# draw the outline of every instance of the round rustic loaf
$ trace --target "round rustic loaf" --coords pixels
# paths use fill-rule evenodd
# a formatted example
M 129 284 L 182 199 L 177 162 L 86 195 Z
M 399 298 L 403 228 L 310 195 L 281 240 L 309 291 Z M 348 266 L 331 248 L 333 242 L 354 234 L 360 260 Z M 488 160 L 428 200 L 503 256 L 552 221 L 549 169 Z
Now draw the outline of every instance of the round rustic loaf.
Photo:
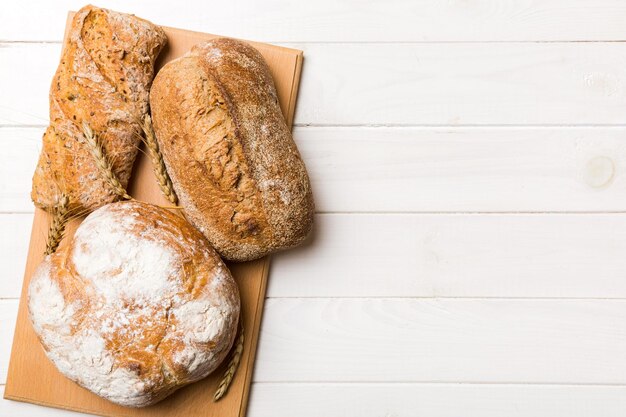
M 231 348 L 236 332 L 240 308 L 238 288 L 229 271 L 203 236 L 184 219 L 153 205 L 136 202 L 122 202 L 107 205 L 95 211 L 84 220 L 67 246 L 46 257 L 35 273 L 30 283 L 28 304 L 31 321 L 48 357 L 64 375 L 93 392 L 113 402 L 126 406 L 139 407 L 153 404 L 185 385 L 203 378 L 217 368 Z

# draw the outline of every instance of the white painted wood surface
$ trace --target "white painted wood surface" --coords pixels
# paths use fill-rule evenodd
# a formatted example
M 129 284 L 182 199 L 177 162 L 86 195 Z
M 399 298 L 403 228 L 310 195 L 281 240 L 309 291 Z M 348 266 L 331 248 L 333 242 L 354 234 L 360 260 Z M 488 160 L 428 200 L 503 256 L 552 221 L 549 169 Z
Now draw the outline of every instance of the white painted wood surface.
M 487 215 L 475 214 L 446 215 L 438 214 L 390 214 L 317 214 L 314 239 L 301 247 L 274 257 L 267 296 L 273 298 L 340 297 L 499 298 L 626 298 L 626 214 L 550 214 Z M 33 215 L 20 213 L 0 215 L 0 229 L 6 232 L 0 241 L 0 264 L 9 266 L 5 271 L 6 277 L 19 277 L 0 281 L 0 293 L 5 298 L 18 298 L 21 290 L 21 278 Z
M 622 23 L 626 18 L 626 4 L 620 0 L 501 0 L 452 0 L 440 1 L 418 0 L 396 0 L 390 3 L 359 0 L 321 0 L 296 4 L 288 0 L 271 0 L 260 2 L 240 0 L 207 4 L 196 1 L 178 2 L 174 8 L 169 0 L 141 0 L 133 2 L 133 13 L 165 25 L 244 38 L 253 38 L 266 41 L 353 42 L 491 41 L 508 41 L 613 40 L 626 38 L 626 29 Z M 10 8 L 11 13 L 0 13 L 0 40 L 57 41 L 62 39 L 65 11 L 82 7 L 85 2 L 78 0 L 29 0 L 27 4 Z M 124 10 L 129 4 L 122 0 L 108 0 L 100 3 L 114 9 Z
M 324 383 L 282 384 L 254 382 L 249 405 L 250 415 L 261 417 L 287 416 L 320 417 L 404 416 L 456 417 L 471 415 L 479 415 L 485 417 L 526 417 L 583 416 L 600 415 L 604 417 L 623 417 L 623 410 L 626 405 L 626 388 L 617 386 L 537 385 L 496 384 L 438 384 Z M 46 409 L 44 415 L 41 408 L 34 405 L 4 401 L 0 405 L 0 413 L 13 417 L 49 417 L 88 416 L 80 413 L 70 413 L 55 409 Z M 0 396 L 4 391 L 0 385 Z
M 163 0 L 129 2 L 106 0 L 97 4 L 137 14 L 162 24 L 290 45 L 305 50 L 305 62 L 294 135 L 309 169 L 317 201 L 315 237 L 303 247 L 274 257 L 249 411 L 249 416 L 534 416 L 626 416 L 626 90 L 626 3 L 620 0 L 396 0 L 388 2 L 322 0 L 297 4 L 285 0 L 216 2 L 189 1 L 175 6 Z M 47 90 L 58 60 L 66 12 L 84 5 L 76 0 L 28 1 L 3 4 L 0 16 L 0 264 L 0 392 L 4 384 L 32 216 L 29 188 L 47 118 Z M 65 416 L 71 413 L 0 400 L 1 416 Z
M 626 377 L 623 368 L 614 365 L 622 360 L 626 346 L 626 300 L 447 299 L 380 298 L 269 298 L 265 310 L 263 329 L 263 342 L 259 347 L 254 376 L 256 382 L 310 383 L 341 382 L 496 383 L 625 385 Z M 2 329 L 0 381 L 6 380 L 11 325 Z M 0 300 L 0 316 L 4 320 L 14 320 L 18 300 Z
M 396 128 L 346 127 L 300 127 L 295 128 L 294 136 L 310 173 L 315 194 L 317 211 L 322 213 L 357 212 L 595 212 L 626 210 L 626 139 L 626 127 L 578 128 L 476 127 L 400 127 Z M 44 127 L 0 127 L 0 210 L 12 212 L 33 212 L 30 196 L 31 171 L 37 160 Z
M 297 125 L 576 125 L 593 124 L 624 125 L 623 113 L 626 106 L 626 44 L 619 42 L 567 42 L 541 43 L 298 43 L 288 45 L 304 50 L 305 62 L 295 121 Z M 47 93 L 51 77 L 58 63 L 61 45 L 57 43 L 1 43 L 0 62 L 7 62 L 0 71 L 0 93 L 9 104 L 0 106 L 0 124 L 46 124 L 48 112 Z

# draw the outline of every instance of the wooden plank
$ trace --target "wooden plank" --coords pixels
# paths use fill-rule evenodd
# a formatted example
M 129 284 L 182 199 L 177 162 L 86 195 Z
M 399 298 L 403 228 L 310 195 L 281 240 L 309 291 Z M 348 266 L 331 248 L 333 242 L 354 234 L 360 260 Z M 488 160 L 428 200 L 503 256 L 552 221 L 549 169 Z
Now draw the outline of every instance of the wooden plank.
M 3 384 L 6 382 L 12 341 L 14 332 L 18 308 L 18 300 L 8 300 L 0 299 L 0 383 Z M 1 412 L 0 415 L 4 415 Z
M 2 277 L 0 280 L 0 299 L 5 298 L 19 298 L 22 285 L 22 279 L 28 251 L 30 232 L 33 220 L 33 214 L 13 213 L 15 214 L 0 214 L 0 265 L 2 265 Z
M 74 412 L 71 413 L 65 410 L 55 409 L 50 408 L 44 409 L 38 406 L 31 404 L 6 400 L 4 398 L 4 386 L 0 386 L 0 415 L 14 417 L 43 417 L 41 416 L 50 417 L 87 417 L 93 415 Z
M 293 416 L 306 417 L 332 416 L 353 417 L 410 416 L 447 417 L 553 417 L 557 416 L 584 417 L 596 415 L 606 417 L 623 417 L 626 411 L 626 386 L 560 386 L 437 384 L 339 384 L 335 383 L 313 384 L 284 384 L 258 383 L 253 385 L 249 417 L 289 417 Z
M 268 295 L 272 297 L 560 297 L 600 298 L 626 297 L 626 215 L 358 215 L 317 215 L 313 243 L 294 250 L 276 255 L 273 259 Z
M 563 415 L 570 417 L 587 417 L 591 415 L 600 415 L 604 417 L 623 417 L 626 407 L 626 388 L 622 386 L 560 386 L 468 384 L 340 384 L 336 383 L 314 384 L 289 384 L 253 383 L 248 416 L 253 417 L 317 417 L 321 416 L 364 417 L 419 415 L 433 417 L 529 417 L 551 417 Z M 40 417 L 44 415 L 40 407 L 0 399 L 0 415 L 15 417 Z M 45 417 L 88 416 L 84 414 L 70 414 L 60 410 L 49 409 L 45 411 Z M 4 389 L 0 385 L 0 396 Z
M 571 125 L 624 124 L 624 109 L 626 105 L 626 69 L 622 57 L 626 55 L 626 43 L 553 43 L 343 44 L 294 44 L 306 52 L 307 60 L 295 122 L 301 125 L 388 125 Z M 0 92 L 5 103 L 0 109 L 0 124 L 44 124 L 47 117 L 47 89 L 59 56 L 59 44 L 4 44 L 0 51 L 0 62 L 12 62 L 0 68 Z
M 42 137 L 45 127 L 39 128 L 0 128 L 0 212 L 34 212 L 34 207 L 30 195 L 33 174 L 38 160 L 41 147 Z
M 125 408 L 107 401 L 84 389 L 61 375 L 46 357 L 29 322 L 26 302 L 29 279 L 42 258 L 45 247 L 45 236 L 49 222 L 49 216 L 39 208 L 35 212 L 20 304 L 18 312 L 4 398 L 71 410 L 85 411 L 99 415 L 116 416 L 181 416 L 198 415 L 245 416 L 266 287 L 269 265 L 269 257 L 250 262 L 228 265 L 238 285 L 242 303 L 243 326 L 247 331 L 240 366 L 229 388 L 228 394 L 207 411 L 206 407 L 224 374 L 227 363 L 223 363 L 215 372 L 203 380 L 184 388 L 169 398 L 150 407 L 138 409 Z M 298 88 L 302 55 L 302 51 L 252 42 L 267 62 L 275 83 L 279 102 L 287 123 L 291 126 Z M 144 155 L 139 155 L 128 189 L 129 194 L 141 201 L 169 205 L 158 188 L 149 159 Z M 197 43 L 211 39 L 216 36 L 163 27 L 169 39 L 168 47 L 160 58 L 157 67 L 184 54 Z M 73 219 L 67 227 L 65 243 L 73 233 L 81 219 Z
M 314 128 L 298 128 L 294 134 L 310 173 L 318 212 L 424 212 L 580 211 L 626 210 L 626 178 L 621 174 L 626 166 L 626 129 L 621 128 Z
M 11 64 L 0 65 L 0 96 L 3 100 L 0 104 L 0 125 L 18 125 L 22 124 L 39 125 L 48 125 L 48 94 L 52 78 L 56 70 L 61 52 L 61 44 L 0 44 L 0 62 Z
M 318 383 L 290 384 L 253 383 L 248 417 L 317 417 L 321 416 L 366 417 L 421 415 L 432 417 L 529 417 L 553 417 L 561 414 L 570 417 L 587 417 L 591 415 L 600 415 L 604 417 L 623 417 L 626 407 L 626 388 L 622 386 L 568 386 L 461 384 L 368 384 Z M 41 408 L 29 404 L 0 400 L 0 415 L 15 417 L 40 417 L 44 415 Z M 48 408 L 45 412 L 45 417 L 86 416 Z M 0 385 L 0 396 L 4 389 Z
M 626 384 L 626 325 L 626 300 L 402 299 L 270 299 L 267 301 L 255 376 L 255 382 L 444 382 L 481 383 Z M 381 279 L 394 280 L 394 276 L 382 276 Z
M 626 38 L 626 30 L 622 22 L 626 20 L 626 5 L 621 0 L 556 0 L 546 1 L 484 0 L 478 1 L 456 0 L 451 1 L 399 0 L 382 3 L 370 2 L 339 2 L 331 0 L 321 0 L 294 5 L 287 0 L 217 2 L 190 1 L 172 6 L 171 1 L 157 0 L 130 3 L 120 0 L 105 0 L 98 5 L 128 12 L 172 26 L 267 41 L 355 41 L 359 42 L 382 41 L 491 41 L 620 40 Z M 0 39 L 17 40 L 62 40 L 64 10 L 77 9 L 86 3 L 81 0 L 60 0 L 49 2 L 31 0 L 23 2 L 10 13 L 0 14 Z
M 464 44 L 303 44 L 307 59 L 296 123 L 305 124 L 355 125 L 360 124 L 439 125 L 542 125 L 623 124 L 626 104 L 626 68 L 622 58 L 626 53 L 626 43 L 498 43 Z
M 394 382 L 568 384 L 626 384 L 626 363 L 623 352 L 626 348 L 626 300 L 444 299 L 305 299 L 276 298 L 267 300 L 254 378 L 255 382 Z M 1 308 L 9 319 L 15 310 L 15 300 L 0 300 Z M 0 322 L 1 343 L 11 339 L 7 320 Z M 7 355 L 2 355 L 0 368 L 6 369 Z
M 626 168 L 626 127 L 582 128 L 333 128 L 298 127 L 294 135 L 310 174 L 318 212 L 543 212 L 626 211 L 626 176 L 622 175 Z M 31 178 L 38 156 L 43 128 L 6 128 L 0 128 L 0 212 L 31 212 L 33 207 L 30 197 Z
M 626 256 L 626 215 L 364 215 L 317 215 L 314 241 L 300 248 L 274 255 L 268 292 L 268 297 L 525 297 L 626 298 Z M 0 215 L 0 230 L 4 231 L 0 244 L 0 260 L 5 278 L 0 281 L 0 298 L 19 298 L 22 274 L 27 252 L 27 236 L 32 220 L 32 214 Z M 4 236 L 21 237 L 18 241 Z

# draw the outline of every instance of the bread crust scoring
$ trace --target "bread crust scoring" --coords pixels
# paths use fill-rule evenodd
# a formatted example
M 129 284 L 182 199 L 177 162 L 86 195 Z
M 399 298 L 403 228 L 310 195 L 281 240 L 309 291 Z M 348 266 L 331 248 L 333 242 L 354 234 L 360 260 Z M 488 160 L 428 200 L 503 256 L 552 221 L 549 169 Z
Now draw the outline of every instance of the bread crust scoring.
M 101 175 L 90 152 L 84 144 L 82 123 L 87 123 L 99 138 L 123 187 L 128 182 L 140 142 L 140 122 L 148 110 L 149 89 L 154 75 L 154 63 L 166 40 L 166 35 L 160 27 L 134 16 L 87 5 L 75 14 L 63 48 L 61 60 L 50 87 L 50 124 L 43 136 L 43 145 L 38 164 L 34 174 L 31 196 L 36 206 L 49 211 L 57 205 L 62 193 L 69 197 L 71 210 L 76 213 L 90 211 L 104 204 L 115 201 L 118 197 Z
M 203 236 L 184 219 L 150 204 L 135 202 L 121 202 L 104 206 L 87 217 L 67 246 L 45 258 L 34 274 L 29 286 L 29 312 L 31 321 L 47 355 L 63 374 L 93 392 L 111 401 L 125 406 L 140 407 L 155 403 L 182 386 L 203 378 L 216 369 L 227 355 L 236 334 L 240 308 L 238 288 L 228 269 Z
M 270 70 L 258 51 L 244 42 L 227 38 L 219 38 L 196 46 L 186 55 L 165 65 L 156 76 L 149 96 L 155 131 L 168 171 L 188 219 L 204 234 L 223 257 L 238 261 L 255 259 L 276 251 L 297 245 L 305 239 L 312 227 L 314 207 L 308 174 L 281 111 Z

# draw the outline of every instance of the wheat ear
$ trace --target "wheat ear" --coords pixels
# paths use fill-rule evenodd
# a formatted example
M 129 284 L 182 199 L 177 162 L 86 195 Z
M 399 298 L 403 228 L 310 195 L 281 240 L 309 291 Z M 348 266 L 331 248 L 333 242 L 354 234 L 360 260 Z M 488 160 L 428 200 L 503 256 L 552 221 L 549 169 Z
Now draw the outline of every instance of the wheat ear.
M 174 190 L 172 182 L 169 176 L 160 151 L 153 128 L 150 116 L 146 115 L 142 123 L 143 137 L 150 155 L 153 164 L 155 176 L 164 195 L 172 203 L 178 208 L 178 199 Z M 244 347 L 245 337 L 242 317 L 240 315 L 240 326 L 239 335 L 231 353 L 227 369 L 214 395 L 214 401 L 218 401 L 225 396 L 231 384 L 240 363 Z
M 161 190 L 165 196 L 174 206 L 178 206 L 178 199 L 174 190 L 172 182 L 169 176 L 154 132 L 150 115 L 146 115 L 142 122 L 142 129 L 144 134 L 143 138 L 146 144 L 154 169 L 154 173 Z
M 244 347 L 245 337 L 244 332 L 243 319 L 240 315 L 240 328 L 239 335 L 233 350 L 231 353 L 231 357 L 226 371 L 214 395 L 214 401 L 218 401 L 225 396 L 228 390 L 240 363 Z
M 48 232 L 46 248 L 44 255 L 48 255 L 54 253 L 63 237 L 66 225 L 69 219 L 69 198 L 64 194 L 62 194 L 58 205 L 54 209 L 52 215 L 53 215 L 49 230 Z
M 87 146 L 93 157 L 99 170 L 111 187 L 115 194 L 124 199 L 129 200 L 133 198 L 127 194 L 126 190 L 122 185 L 114 171 L 111 162 L 107 157 L 103 146 L 87 123 L 83 123 L 83 133 Z

